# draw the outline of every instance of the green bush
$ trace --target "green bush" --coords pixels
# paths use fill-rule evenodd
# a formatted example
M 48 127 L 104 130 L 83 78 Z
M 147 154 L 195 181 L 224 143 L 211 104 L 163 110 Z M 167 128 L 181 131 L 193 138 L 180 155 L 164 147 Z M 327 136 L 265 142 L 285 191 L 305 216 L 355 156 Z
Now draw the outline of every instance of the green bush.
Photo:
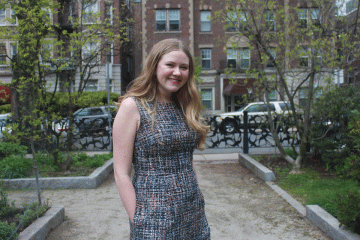
M 37 202 L 33 202 L 32 204 L 28 204 L 23 206 L 23 210 L 24 208 L 26 210 L 24 214 L 18 214 L 16 215 L 17 221 L 21 223 L 22 230 L 23 229 L 27 227 L 36 219 L 37 219 L 43 215 L 49 208 L 49 206 L 47 205 L 43 205 L 39 206 Z
M 5 105 L 0 105 L 0 114 L 3 114 L 11 112 L 11 104 L 3 104 Z
M 314 152 L 320 156 L 323 161 L 327 163 L 330 169 L 342 168 L 344 164 L 342 161 L 351 155 L 358 151 L 356 143 L 350 133 L 352 128 L 348 128 L 356 115 L 354 114 L 349 114 L 360 106 L 360 87 L 351 85 L 344 88 L 336 88 L 326 92 L 314 103 L 313 116 L 309 141 Z M 328 123 L 332 123 L 331 127 L 328 126 Z
M 0 143 L 0 159 L 7 157 L 12 155 L 25 156 L 27 152 L 27 147 L 19 144 L 20 143 L 7 142 L 3 141 L 1 142 Z
M 360 191 L 350 191 L 346 193 L 346 194 L 338 196 L 338 200 L 336 202 L 338 211 L 337 213 L 337 217 L 342 226 L 343 225 L 344 225 L 348 227 L 348 228 L 356 233 L 360 234 Z
M 18 234 L 16 233 L 17 229 L 15 223 L 13 223 L 9 224 L 4 222 L 0 222 L 0 240 L 14 240 L 18 239 Z
M 7 157 L 3 158 L 0 162 L 0 178 L 9 178 L 11 179 L 16 178 L 20 178 L 25 177 L 32 168 L 32 160 L 30 159 L 25 158 L 21 156 L 12 155 L 12 156 Z

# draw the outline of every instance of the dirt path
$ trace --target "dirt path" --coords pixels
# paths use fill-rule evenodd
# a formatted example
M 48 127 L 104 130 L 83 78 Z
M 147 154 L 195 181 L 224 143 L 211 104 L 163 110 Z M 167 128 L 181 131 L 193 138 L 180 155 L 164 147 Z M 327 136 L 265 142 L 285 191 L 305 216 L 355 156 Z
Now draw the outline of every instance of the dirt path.
M 304 218 L 262 181 L 249 171 L 237 163 L 212 164 L 206 163 L 196 163 L 200 187 L 204 195 L 206 203 L 206 214 L 211 227 L 212 240 L 277 240 L 281 239 L 292 240 L 310 240 L 315 239 L 330 240 L 325 234 Z M 66 219 L 61 225 L 49 234 L 46 240 L 88 240 L 97 239 L 106 240 L 129 239 L 128 218 L 122 205 L 112 175 L 108 180 L 97 189 L 83 190 L 49 190 L 43 191 L 43 197 L 53 205 L 61 205 L 65 207 Z M 33 199 L 33 191 L 10 191 L 9 200 L 15 199 L 19 203 Z

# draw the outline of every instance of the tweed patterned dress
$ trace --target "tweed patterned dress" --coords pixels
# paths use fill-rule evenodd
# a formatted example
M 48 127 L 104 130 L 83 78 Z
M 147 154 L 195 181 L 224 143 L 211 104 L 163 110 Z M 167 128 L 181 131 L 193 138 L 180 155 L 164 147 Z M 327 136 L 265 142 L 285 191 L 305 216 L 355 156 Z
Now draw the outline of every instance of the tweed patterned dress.
M 156 124 L 152 128 L 151 117 L 138 99 L 134 98 L 137 104 L 140 114 L 140 125 L 136 135 L 133 162 L 134 170 L 133 183 L 136 194 L 136 206 L 134 218 L 130 228 L 131 232 L 131 239 L 154 239 L 158 240 L 162 239 L 191 240 L 210 239 L 210 229 L 204 211 L 204 198 L 199 188 L 192 164 L 197 135 L 186 123 L 185 118 L 180 108 L 174 103 L 157 103 Z

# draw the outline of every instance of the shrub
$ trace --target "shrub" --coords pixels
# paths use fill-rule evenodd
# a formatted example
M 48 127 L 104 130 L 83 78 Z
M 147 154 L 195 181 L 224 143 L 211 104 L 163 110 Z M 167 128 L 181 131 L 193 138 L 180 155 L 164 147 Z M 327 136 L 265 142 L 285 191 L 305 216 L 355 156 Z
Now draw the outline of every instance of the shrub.
M 32 222 L 42 216 L 49 208 L 49 207 L 47 204 L 39 206 L 37 202 L 33 202 L 32 204 L 28 204 L 23 206 L 23 209 L 27 211 L 24 212 L 24 214 L 18 214 L 16 215 L 17 221 L 21 223 L 21 228 L 24 229 L 29 226 Z
M 7 224 L 9 223 L 0 222 L 0 240 L 14 240 L 18 239 L 18 234 L 16 233 L 17 229 L 15 223 Z
M 11 112 L 11 104 L 3 104 L 5 105 L 0 105 L 0 114 L 3 114 Z
M 2 141 L 1 143 L 0 141 L 0 159 L 8 156 L 13 155 L 25 156 L 27 152 L 27 147 L 19 144 L 20 143 L 6 142 Z
M 360 191 L 350 191 L 346 193 L 346 194 L 338 196 L 338 200 L 336 202 L 338 211 L 337 213 L 338 219 L 341 224 L 346 226 L 351 230 L 359 234 L 360 234 Z
M 14 156 L 4 157 L 0 162 L 0 178 L 21 178 L 26 176 L 28 172 L 32 169 L 32 163 L 31 159 L 24 158 L 21 156 L 12 155 Z

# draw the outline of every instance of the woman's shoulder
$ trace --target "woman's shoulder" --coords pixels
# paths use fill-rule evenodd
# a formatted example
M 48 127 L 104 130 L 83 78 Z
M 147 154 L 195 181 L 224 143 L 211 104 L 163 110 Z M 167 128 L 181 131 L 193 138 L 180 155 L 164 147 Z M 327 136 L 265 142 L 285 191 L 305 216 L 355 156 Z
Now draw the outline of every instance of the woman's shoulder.
M 127 112 L 131 112 L 138 111 L 138 106 L 136 102 L 135 98 L 131 97 L 126 97 L 128 98 L 123 99 L 120 105 L 120 110 L 126 111 Z

